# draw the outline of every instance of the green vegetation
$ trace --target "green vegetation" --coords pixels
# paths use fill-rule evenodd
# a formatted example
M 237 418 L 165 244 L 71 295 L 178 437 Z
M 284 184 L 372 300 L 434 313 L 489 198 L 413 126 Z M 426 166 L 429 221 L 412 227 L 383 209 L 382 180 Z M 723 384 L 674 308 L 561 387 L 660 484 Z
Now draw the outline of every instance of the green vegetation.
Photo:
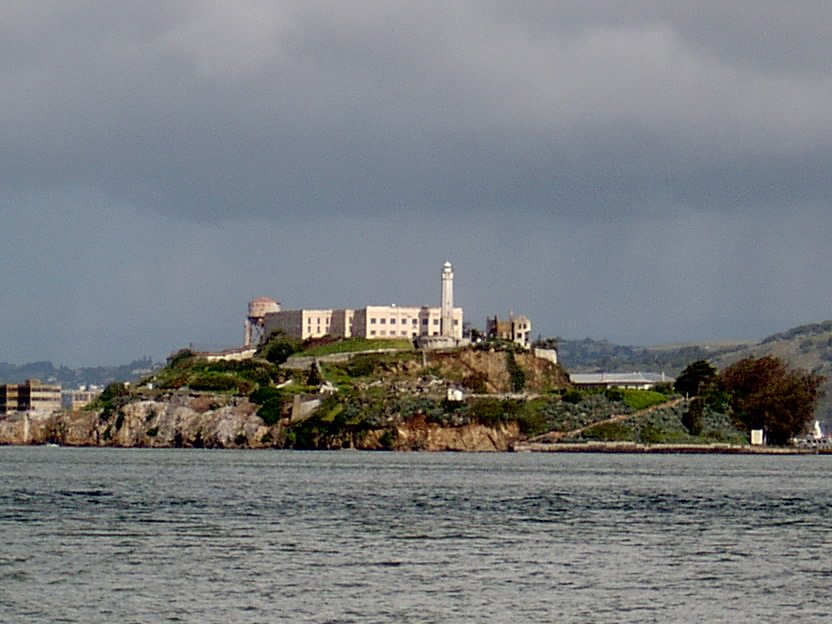
M 210 362 L 203 358 L 198 357 L 188 350 L 182 350 L 171 356 L 166 367 L 156 372 L 149 380 L 159 389 L 167 390 L 187 387 L 193 390 L 245 395 L 260 386 L 266 386 L 282 377 L 280 369 L 274 364 L 260 358 L 238 361 L 229 361 L 223 360 Z
M 677 378 L 675 384 L 676 391 L 685 396 L 696 397 L 711 389 L 714 385 L 717 375 L 717 369 L 705 360 L 697 360 L 686 367 Z
M 302 349 L 300 342 L 283 334 L 282 332 L 273 332 L 257 352 L 257 356 L 277 365 L 282 364 L 292 355 Z
M 412 350 L 413 346 L 410 340 L 405 338 L 400 339 L 396 338 L 380 339 L 349 338 L 310 347 L 302 350 L 303 355 L 313 356 L 318 357 L 331 354 L 367 351 L 396 349 L 401 350 Z
M 767 356 L 760 358 L 746 358 L 725 369 L 719 376 L 719 385 L 728 395 L 735 422 L 744 430 L 765 429 L 770 444 L 785 445 L 791 438 L 805 431 L 814 418 L 815 408 L 820 395 L 819 389 L 824 380 L 822 376 L 813 373 L 792 370 L 779 358 Z
M 131 400 L 131 393 L 129 388 L 126 384 L 118 382 L 113 382 L 105 387 L 98 399 L 91 404 L 94 409 L 100 409 L 100 419 L 107 422 L 113 414 L 120 413 L 121 408 Z
M 623 403 L 633 411 L 638 411 L 664 403 L 669 399 L 666 395 L 656 391 L 648 390 L 622 389 Z
M 517 363 L 513 350 L 506 350 L 506 364 L 509 375 L 512 392 L 518 393 L 524 389 L 526 381 L 526 376 L 524 371 Z
M 159 393 L 185 387 L 191 390 L 244 396 L 257 405 L 257 414 L 270 428 L 268 445 L 296 448 L 339 448 L 361 446 L 366 439 L 377 448 L 394 448 L 415 442 L 400 440 L 397 429 L 408 422 L 416 427 L 436 424 L 451 428 L 475 423 L 494 428 L 514 423 L 524 437 L 549 432 L 563 432 L 565 440 L 631 441 L 648 444 L 671 443 L 746 442 L 748 428 L 762 423 L 774 443 L 782 443 L 804 427 L 817 399 L 820 376 L 795 373 L 781 366 L 773 358 L 741 362 L 718 375 L 706 360 L 695 360 L 680 374 L 674 389 L 692 398 L 682 402 L 669 385 L 649 391 L 618 388 L 590 391 L 564 387 L 556 375 L 541 382 L 541 375 L 554 373 L 529 362 L 514 345 L 491 341 L 486 351 L 440 352 L 427 361 L 404 340 L 371 341 L 356 339 L 335 342 L 317 341 L 302 351 L 302 346 L 277 333 L 271 337 L 253 360 L 209 362 L 184 349 L 170 357 L 168 365 L 151 378 Z M 99 399 L 105 419 L 116 414 L 116 421 L 103 434 L 109 437 L 124 425 L 123 405 L 138 393 L 125 386 L 110 385 Z M 291 371 L 280 366 L 291 353 L 324 354 L 372 349 L 399 349 L 393 352 L 359 353 L 342 362 L 315 363 L 308 369 Z M 480 394 L 497 383 L 517 394 L 528 390 L 533 382 L 540 393 L 509 399 L 499 395 L 471 396 L 459 402 L 447 399 L 446 390 L 455 385 Z M 290 423 L 292 400 L 297 393 L 323 400 L 316 411 Z M 318 389 L 323 382 L 335 385 L 337 393 L 322 397 Z M 245 447 L 252 443 L 240 433 L 234 443 Z M 152 438 L 159 430 L 151 426 L 146 433 Z M 156 416 L 146 418 L 149 426 Z

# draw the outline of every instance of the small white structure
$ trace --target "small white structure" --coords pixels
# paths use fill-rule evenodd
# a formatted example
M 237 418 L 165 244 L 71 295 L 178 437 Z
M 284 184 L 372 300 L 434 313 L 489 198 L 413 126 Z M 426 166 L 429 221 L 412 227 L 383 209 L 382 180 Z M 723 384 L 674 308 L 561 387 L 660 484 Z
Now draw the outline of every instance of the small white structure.
M 750 433 L 750 441 L 751 445 L 756 446 L 761 446 L 765 444 L 765 437 L 763 429 L 752 429 Z
M 543 359 L 550 362 L 554 364 L 558 364 L 557 350 L 553 348 L 543 348 L 534 346 L 532 349 L 533 355 L 538 358 Z
M 823 438 L 823 433 L 821 429 L 820 422 L 815 419 L 812 436 L 815 440 L 819 440 Z

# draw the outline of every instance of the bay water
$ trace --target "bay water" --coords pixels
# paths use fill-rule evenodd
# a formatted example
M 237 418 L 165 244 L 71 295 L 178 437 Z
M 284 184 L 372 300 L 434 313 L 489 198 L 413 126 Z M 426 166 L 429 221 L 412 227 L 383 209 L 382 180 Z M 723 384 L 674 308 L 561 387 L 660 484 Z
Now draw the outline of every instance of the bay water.
M 0 447 L 0 621 L 7 623 L 306 622 L 832 622 L 827 594 L 832 582 L 832 456 L 623 455 L 607 454 L 471 454 L 38 448 Z

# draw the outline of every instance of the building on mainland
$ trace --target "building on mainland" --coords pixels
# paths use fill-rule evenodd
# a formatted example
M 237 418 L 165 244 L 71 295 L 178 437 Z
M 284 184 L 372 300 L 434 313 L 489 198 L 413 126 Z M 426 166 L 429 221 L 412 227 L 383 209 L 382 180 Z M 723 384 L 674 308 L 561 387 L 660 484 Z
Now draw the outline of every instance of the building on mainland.
M 486 336 L 490 339 L 495 339 L 508 340 L 526 348 L 530 347 L 531 326 L 531 322 L 528 317 L 521 315 L 515 315 L 511 312 L 507 320 L 500 320 L 498 316 L 488 317 L 486 323 Z
M 275 331 L 280 331 L 288 336 L 301 340 L 324 337 L 343 338 L 357 337 L 370 339 L 393 338 L 419 339 L 424 338 L 447 338 L 449 343 L 462 341 L 463 317 L 463 308 L 453 306 L 453 275 L 451 263 L 447 262 L 443 265 L 441 306 L 435 307 L 426 306 L 370 305 L 356 309 L 308 309 L 282 310 L 277 306 L 269 304 L 267 310 L 261 312 L 260 308 L 256 309 L 257 317 L 251 318 L 252 303 L 259 302 L 264 305 L 274 301 L 261 298 L 251 303 L 248 323 L 252 326 L 261 325 L 263 329 L 262 333 L 265 337 Z M 251 333 L 247 330 L 246 339 L 250 340 Z
M 71 411 L 77 411 L 86 407 L 92 403 L 101 395 L 103 388 L 95 385 L 89 385 L 70 390 L 64 390 L 62 393 L 62 406 Z
M 61 409 L 62 405 L 61 390 L 61 385 L 45 384 L 36 379 L 30 379 L 21 384 L 10 384 L 0 385 L 0 413 L 25 412 L 50 413 Z

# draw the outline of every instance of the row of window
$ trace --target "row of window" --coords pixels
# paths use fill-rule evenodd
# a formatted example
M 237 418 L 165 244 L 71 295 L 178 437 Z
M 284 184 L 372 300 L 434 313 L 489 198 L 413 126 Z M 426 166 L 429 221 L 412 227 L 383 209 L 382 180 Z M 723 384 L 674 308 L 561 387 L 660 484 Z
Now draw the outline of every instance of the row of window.
M 380 336 L 382 337 L 387 336 L 394 337 L 398 335 L 406 337 L 409 335 L 414 338 L 418 334 L 414 331 L 409 332 L 405 330 L 401 330 L 397 335 L 395 330 L 390 330 L 389 333 L 385 330 L 379 330 L 378 332 L 375 330 L 370 330 L 369 334 L 371 337 Z M 434 331 L 430 334 L 434 336 L 439 336 L 439 331 Z
M 370 325 L 378 324 L 382 325 L 387 324 L 388 319 L 382 318 L 370 317 Z M 431 323 L 435 326 L 438 326 L 440 322 L 439 319 L 434 318 Z M 396 318 L 389 318 L 389 324 L 394 325 L 397 323 Z M 413 318 L 411 324 L 415 327 L 418 323 L 418 319 Z M 428 325 L 428 319 L 424 318 L 422 320 L 422 325 Z M 400 322 L 403 325 L 407 324 L 408 319 L 404 319 Z M 454 319 L 454 325 L 458 325 L 459 323 L 458 319 Z
M 388 319 L 383 318 L 370 317 L 370 324 L 386 324 Z M 412 325 L 414 326 L 418 325 L 418 321 L 417 317 L 412 319 L 402 319 L 401 324 L 404 325 L 410 320 Z M 389 324 L 394 325 L 398 322 L 396 318 L 389 318 Z M 427 319 L 423 319 L 421 324 L 426 325 L 427 323 Z

